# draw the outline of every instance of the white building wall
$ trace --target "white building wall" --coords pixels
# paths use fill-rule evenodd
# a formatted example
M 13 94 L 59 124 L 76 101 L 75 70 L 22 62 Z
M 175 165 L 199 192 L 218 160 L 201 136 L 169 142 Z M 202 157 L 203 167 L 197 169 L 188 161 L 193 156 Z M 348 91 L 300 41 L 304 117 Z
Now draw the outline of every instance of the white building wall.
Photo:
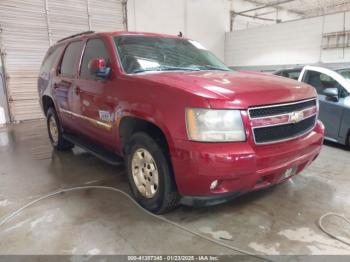
M 137 31 L 161 33 L 176 35 L 181 31 L 185 36 L 200 42 L 207 48 L 216 54 L 220 59 L 224 59 L 224 45 L 225 33 L 229 31 L 230 19 L 230 1 L 226 0 L 166 0 L 128 0 L 128 27 L 129 31 Z
M 333 63 L 350 62 L 350 47 L 344 50 L 341 48 L 325 50 L 321 48 L 323 33 L 338 31 L 344 30 L 350 30 L 350 11 L 345 16 L 345 25 L 344 22 L 344 13 L 340 13 L 336 14 L 293 21 L 244 30 L 230 32 L 226 34 L 225 47 L 225 62 L 230 66 L 256 66 L 279 65 L 302 64 L 308 64 L 321 62 L 326 63 Z

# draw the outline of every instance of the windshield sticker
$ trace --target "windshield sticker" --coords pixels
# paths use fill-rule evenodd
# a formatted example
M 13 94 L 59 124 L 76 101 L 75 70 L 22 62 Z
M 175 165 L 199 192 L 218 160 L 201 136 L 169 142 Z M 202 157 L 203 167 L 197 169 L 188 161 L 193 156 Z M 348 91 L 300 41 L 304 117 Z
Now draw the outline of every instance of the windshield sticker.
M 160 66 L 160 64 L 156 61 L 152 61 L 144 59 L 138 58 L 137 59 L 137 60 L 140 65 L 143 69 L 147 69 L 156 68 Z

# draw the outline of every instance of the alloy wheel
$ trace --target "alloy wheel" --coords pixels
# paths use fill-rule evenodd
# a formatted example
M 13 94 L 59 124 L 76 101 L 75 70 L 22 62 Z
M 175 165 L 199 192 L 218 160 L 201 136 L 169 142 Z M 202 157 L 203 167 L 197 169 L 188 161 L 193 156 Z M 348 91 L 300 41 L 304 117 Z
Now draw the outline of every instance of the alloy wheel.
M 53 144 L 56 145 L 58 144 L 59 136 L 59 132 L 57 124 L 54 116 L 52 114 L 49 119 L 49 131 L 52 141 Z
M 147 198 L 153 198 L 157 192 L 159 184 L 159 178 L 157 166 L 154 159 L 150 152 L 143 148 L 140 148 L 134 152 L 131 163 L 132 173 L 133 179 L 136 186 L 141 195 Z

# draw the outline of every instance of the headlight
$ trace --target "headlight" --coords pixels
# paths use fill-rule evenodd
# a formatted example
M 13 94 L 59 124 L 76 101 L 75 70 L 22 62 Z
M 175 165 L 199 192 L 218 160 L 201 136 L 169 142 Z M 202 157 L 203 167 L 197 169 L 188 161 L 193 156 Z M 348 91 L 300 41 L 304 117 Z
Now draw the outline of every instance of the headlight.
M 190 140 L 198 141 L 211 142 L 245 141 L 246 137 L 240 111 L 238 110 L 218 110 L 210 109 L 188 108 L 186 111 L 186 123 L 188 136 Z

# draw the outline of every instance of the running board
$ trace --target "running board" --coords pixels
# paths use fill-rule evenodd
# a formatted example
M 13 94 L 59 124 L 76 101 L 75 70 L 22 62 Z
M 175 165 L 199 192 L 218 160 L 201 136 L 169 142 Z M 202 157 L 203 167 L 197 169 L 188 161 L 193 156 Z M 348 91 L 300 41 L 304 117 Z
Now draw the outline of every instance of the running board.
M 67 140 L 76 145 L 82 148 L 90 153 L 96 157 L 104 161 L 109 164 L 114 165 L 120 165 L 124 162 L 122 158 L 111 151 L 110 151 L 83 138 L 70 134 L 63 134 L 63 137 Z

